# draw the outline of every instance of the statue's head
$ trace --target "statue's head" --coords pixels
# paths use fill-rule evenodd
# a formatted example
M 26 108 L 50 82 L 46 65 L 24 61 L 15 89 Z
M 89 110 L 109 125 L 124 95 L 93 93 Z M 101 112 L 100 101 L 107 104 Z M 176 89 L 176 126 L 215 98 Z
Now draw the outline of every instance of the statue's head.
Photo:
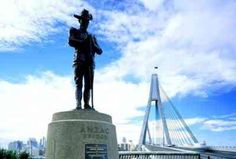
M 89 21 L 93 19 L 92 14 L 90 14 L 88 10 L 84 9 L 83 9 L 81 13 L 79 14 L 81 15 L 78 15 L 74 14 L 74 17 L 77 18 L 80 24 L 80 27 L 86 30 L 89 24 Z

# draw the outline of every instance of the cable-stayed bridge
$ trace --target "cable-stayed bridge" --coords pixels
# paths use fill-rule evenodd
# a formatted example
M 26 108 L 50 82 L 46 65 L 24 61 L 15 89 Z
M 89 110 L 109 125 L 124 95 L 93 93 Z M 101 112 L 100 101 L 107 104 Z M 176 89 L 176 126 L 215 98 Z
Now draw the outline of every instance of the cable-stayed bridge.
M 180 146 L 199 146 L 199 142 L 198 141 L 176 108 L 167 95 L 162 87 L 160 87 L 157 74 L 153 74 L 151 78 L 150 92 L 149 95 L 148 103 L 146 109 L 142 127 L 138 148 L 140 151 L 143 145 L 145 146 L 147 142 L 148 143 L 153 145 L 154 144 L 158 144 L 158 139 L 162 138 L 162 145 L 169 146 L 175 146 L 173 145 Z M 155 120 L 152 122 L 153 126 L 152 126 L 155 131 L 151 134 L 154 136 L 151 136 L 150 124 L 149 123 L 149 118 L 151 111 L 152 106 L 153 108 L 154 106 L 154 112 Z M 160 92 L 162 92 L 163 97 L 165 97 L 166 102 L 164 102 L 168 104 L 163 105 Z M 159 127 L 159 131 L 157 130 Z M 160 141 L 159 144 L 161 143 Z
M 127 152 L 120 152 L 120 159 L 157 159 L 162 158 L 169 159 L 184 159 L 188 158 L 193 159 L 205 158 L 222 159 L 231 159 L 236 158 L 236 147 L 210 147 L 205 144 L 207 143 L 199 143 L 199 142 L 172 102 L 162 87 L 160 86 L 157 74 L 152 74 L 151 79 L 150 89 L 148 101 L 145 113 L 141 131 L 137 151 Z M 166 102 L 162 102 L 163 99 Z

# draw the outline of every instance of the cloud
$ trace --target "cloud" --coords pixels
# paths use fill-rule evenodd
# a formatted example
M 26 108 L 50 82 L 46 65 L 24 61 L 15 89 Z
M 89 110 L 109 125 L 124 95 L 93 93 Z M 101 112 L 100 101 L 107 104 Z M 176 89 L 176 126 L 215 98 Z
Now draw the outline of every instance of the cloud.
M 148 81 L 151 73 L 154 66 L 159 66 L 159 71 L 160 81 L 170 97 L 180 94 L 185 95 L 190 93 L 200 96 L 207 97 L 209 93 L 214 92 L 224 87 L 228 86 L 235 87 L 236 75 L 236 56 L 235 52 L 236 48 L 235 38 L 236 32 L 235 33 L 236 22 L 233 20 L 236 14 L 235 10 L 236 6 L 235 2 L 231 1 L 225 3 L 218 1 L 216 3 L 210 0 L 209 1 L 189 2 L 185 0 L 177 0 L 172 2 L 162 1 L 158 1 L 158 10 L 150 8 L 154 2 L 141 1 L 146 9 L 141 8 L 139 3 L 135 3 L 133 7 L 123 11 L 118 10 L 106 11 L 101 10 L 100 12 L 105 18 L 98 23 L 98 33 L 105 36 L 106 40 L 116 43 L 121 53 L 121 58 L 109 65 L 104 71 L 111 75 L 115 75 L 117 78 L 124 79 L 128 76 L 132 76 L 143 81 Z
M 224 119 L 222 120 L 228 119 L 232 120 L 236 118 L 236 113 L 232 113 L 230 114 L 222 115 L 218 116 L 220 115 L 216 116 L 212 116 L 213 119 Z
M 225 131 L 236 130 L 236 120 L 235 113 L 231 113 L 233 114 L 228 114 L 216 116 L 208 117 L 209 118 L 203 117 L 205 118 L 201 117 L 189 118 L 184 119 L 188 126 L 198 125 L 201 128 L 209 130 L 215 132 L 220 132 Z M 174 129 L 178 128 L 178 126 L 174 125 L 177 127 L 171 127 Z M 177 122 L 173 120 L 172 120 L 171 122 Z
M 17 2 L 10 0 L 1 4 L 0 13 L 1 17 L 0 50 L 4 51 L 9 50 L 14 50 L 25 44 L 36 41 L 49 40 L 51 34 L 56 32 L 60 33 L 63 27 L 69 27 L 76 24 L 71 14 L 78 12 L 78 8 L 88 8 L 95 16 L 93 23 L 97 25 L 91 25 L 91 29 L 96 31 L 99 36 L 103 40 L 115 43 L 121 56 L 120 58 L 110 63 L 103 69 L 98 71 L 105 72 L 109 80 L 115 76 L 116 79 L 125 80 L 129 77 L 142 81 L 148 82 L 154 66 L 159 66 L 159 74 L 161 83 L 171 98 L 177 95 L 186 95 L 190 93 L 199 96 L 207 97 L 209 93 L 214 92 L 226 86 L 230 88 L 235 86 L 236 78 L 236 56 L 235 52 L 236 48 L 235 38 L 236 33 L 235 29 L 236 23 L 233 19 L 236 15 L 236 3 L 232 1 L 223 2 L 218 0 L 214 1 L 210 0 L 193 3 L 186 0 L 180 0 L 168 1 L 164 0 L 152 1 L 141 0 L 117 5 L 106 0 L 107 5 L 96 3 L 88 3 L 84 1 L 75 1 L 75 0 L 51 2 L 45 0 L 37 1 Z
M 209 120 L 205 122 L 204 123 L 204 128 L 207 129 L 208 129 L 212 131 L 219 132 L 223 131 L 236 130 L 236 122 L 235 118 L 234 120 L 224 120 L 216 119 L 214 120 Z
M 60 76 L 48 71 L 36 76 L 37 75 L 28 75 L 23 83 L 11 83 L 0 79 L 0 96 L 1 102 L 0 106 L 1 112 L 0 118 L 1 124 L 0 136 L 6 140 L 12 140 L 16 139 L 25 140 L 29 137 L 34 137 L 39 138 L 43 136 L 46 136 L 47 126 L 51 120 L 53 112 L 64 111 L 75 109 L 74 86 L 74 82 L 72 81 L 72 77 L 64 76 Z M 116 81 L 114 80 L 109 82 L 105 81 L 102 82 L 99 76 L 95 79 L 94 97 L 95 109 L 100 112 L 108 114 L 112 116 L 113 122 L 117 127 L 119 142 L 126 132 L 130 140 L 136 140 L 135 136 L 130 135 L 135 131 L 139 135 L 136 130 L 141 129 L 140 124 L 131 123 L 131 118 L 143 116 L 143 112 L 136 109 L 144 105 L 145 105 L 147 101 L 145 97 L 148 91 L 145 84 L 136 84 L 120 81 Z M 134 129 L 129 130 L 130 126 Z
M 219 115 L 217 116 L 212 116 L 211 118 L 207 119 L 203 122 L 202 123 L 202 128 L 210 130 L 216 132 L 228 131 L 232 130 L 236 130 L 236 113 L 234 112 L 230 114 Z
M 21 46 L 29 44 L 33 42 L 49 41 L 48 35 L 62 31 L 63 25 L 59 24 L 64 24 L 71 25 L 73 22 L 71 14 L 78 12 L 78 8 L 88 8 L 93 11 L 93 8 L 84 1 L 77 1 L 73 0 L 63 1 L 62 0 L 56 1 L 39 0 L 20 1 L 10 0 L 8 1 L 1 1 L 0 12 L 0 27 L 1 31 L 0 36 L 0 51 L 4 51 L 15 50 Z
M 207 128 L 212 130 L 213 131 L 223 131 L 232 130 L 236 130 L 236 121 L 231 121 L 215 120 L 209 120 L 211 121 L 207 121 L 205 124 L 205 125 Z
M 147 0 L 140 0 L 146 8 L 152 11 L 158 11 L 163 4 L 164 2 L 164 0 L 151 1 Z
M 53 113 L 66 108 L 72 109 L 74 104 L 73 92 L 73 88 L 70 79 L 64 77 L 60 77 L 49 72 L 46 72 L 38 77 L 32 76 L 27 77 L 24 83 L 10 83 L 6 81 L 0 81 L 0 89 L 1 107 L 0 105 L 1 113 L 0 117 L 1 123 L 1 129 L 0 133 L 2 138 L 9 139 L 25 139 L 29 137 L 36 137 L 38 138 L 46 135 L 47 125 L 51 119 Z
M 116 125 L 117 134 L 118 142 L 119 143 L 123 142 L 122 141 L 123 136 L 124 137 L 128 140 L 133 140 L 131 141 L 135 144 L 137 144 L 140 136 L 141 130 L 141 125 L 139 124 L 134 124 L 131 123 L 127 124 L 120 124 Z

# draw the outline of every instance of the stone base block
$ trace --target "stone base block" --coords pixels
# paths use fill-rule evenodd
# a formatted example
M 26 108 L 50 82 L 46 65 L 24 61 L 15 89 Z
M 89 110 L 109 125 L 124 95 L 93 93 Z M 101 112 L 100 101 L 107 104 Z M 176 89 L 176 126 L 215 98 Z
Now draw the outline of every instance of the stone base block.
M 90 110 L 80 110 L 78 111 L 70 111 L 54 113 L 52 122 L 48 125 L 47 144 L 46 155 L 46 159 L 118 159 L 118 149 L 117 144 L 116 131 L 115 127 L 112 123 L 112 119 L 109 115 L 103 114 L 96 111 Z

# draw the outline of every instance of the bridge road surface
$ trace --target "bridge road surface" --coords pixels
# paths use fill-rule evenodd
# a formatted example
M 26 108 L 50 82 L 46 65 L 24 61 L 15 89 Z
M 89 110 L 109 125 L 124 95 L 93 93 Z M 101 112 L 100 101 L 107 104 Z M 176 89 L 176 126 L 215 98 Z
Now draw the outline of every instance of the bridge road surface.
M 236 151 L 217 150 L 211 149 L 204 151 L 196 151 L 198 150 L 193 151 L 192 149 L 185 148 L 187 149 L 182 148 L 168 147 L 155 146 L 151 145 L 146 145 L 146 148 L 151 151 L 166 151 L 166 152 L 170 151 L 174 152 L 172 151 L 189 151 L 196 152 L 200 154 L 201 159 L 208 159 L 209 156 L 210 158 L 211 159 L 236 159 Z
M 200 155 L 201 159 L 208 159 L 208 157 L 209 155 L 210 159 L 236 159 L 236 152 L 232 152 L 220 151 L 208 151 L 204 152 L 201 152 Z

